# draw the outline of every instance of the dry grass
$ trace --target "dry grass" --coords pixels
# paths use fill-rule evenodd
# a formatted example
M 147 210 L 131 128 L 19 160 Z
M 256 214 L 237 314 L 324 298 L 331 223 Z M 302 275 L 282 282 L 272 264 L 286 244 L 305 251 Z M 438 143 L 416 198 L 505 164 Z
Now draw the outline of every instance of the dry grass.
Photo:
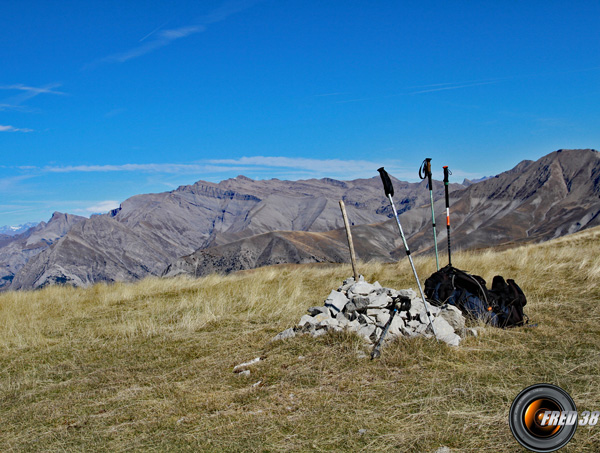
M 513 399 L 524 387 L 540 382 L 557 383 L 571 393 L 580 410 L 600 410 L 599 368 L 600 347 L 600 228 L 539 245 L 531 245 L 500 252 L 460 253 L 453 257 L 454 264 L 490 280 L 497 273 L 516 280 L 528 295 L 527 313 L 540 327 L 514 330 L 484 329 L 482 336 L 466 339 L 458 349 L 428 340 L 400 340 L 385 349 L 379 362 L 359 357 L 359 352 L 368 350 L 357 336 L 346 334 L 294 338 L 280 343 L 268 341 L 278 332 L 293 325 L 309 306 L 317 305 L 351 273 L 350 266 L 277 266 L 225 276 L 210 276 L 200 279 L 148 279 L 136 284 L 97 285 L 85 290 L 58 286 L 35 292 L 13 292 L 0 295 L 0 447 L 1 451 L 359 451 L 434 451 L 443 444 L 458 451 L 522 451 L 508 430 L 508 410 Z M 394 265 L 360 264 L 367 279 L 395 288 L 415 287 L 407 261 Z M 564 451 L 596 451 L 600 440 L 600 428 L 581 427 Z M 245 377 L 232 373 L 233 366 L 258 356 L 266 357 Z M 415 263 L 422 280 L 433 271 L 434 261 L 420 256 Z

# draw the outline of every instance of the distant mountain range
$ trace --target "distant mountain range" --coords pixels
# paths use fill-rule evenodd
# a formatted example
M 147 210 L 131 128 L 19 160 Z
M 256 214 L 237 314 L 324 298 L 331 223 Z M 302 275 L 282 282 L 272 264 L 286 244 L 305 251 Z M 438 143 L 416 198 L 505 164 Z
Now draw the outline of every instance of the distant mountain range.
M 453 190 L 450 195 L 451 213 L 451 242 L 454 250 L 506 246 L 529 242 L 540 242 L 591 227 L 600 225 L 600 153 L 593 150 L 558 150 L 536 161 L 523 161 L 513 169 L 475 184 Z M 231 271 L 287 262 L 349 262 L 344 229 L 322 233 L 274 232 L 221 245 L 201 249 L 172 263 L 165 271 L 165 275 L 189 274 L 198 275 L 216 271 Z M 352 227 L 358 257 L 364 260 L 394 261 L 404 256 L 405 252 L 394 219 L 383 222 Z M 426 202 L 415 204 L 400 217 L 412 252 L 433 253 L 433 243 L 430 205 Z M 445 223 L 445 199 L 436 195 L 434 205 L 436 216 L 438 245 L 444 255 L 447 242 Z M 442 184 L 434 182 L 434 188 Z M 285 259 L 286 254 L 294 259 Z
M 7 236 L 14 236 L 22 233 L 38 225 L 38 222 L 31 222 L 23 224 L 16 226 L 0 226 L 0 236 L 4 235 Z
M 0 236 L 0 289 L 5 289 L 9 287 L 16 273 L 18 273 L 30 259 L 49 247 L 66 234 L 74 224 L 86 219 L 83 217 L 55 212 L 47 223 L 43 222 L 36 224 L 24 231 L 14 235 L 8 235 Z
M 57 282 L 84 286 L 100 281 L 131 281 L 150 275 L 205 274 L 211 272 L 226 272 L 279 263 L 326 262 L 347 262 L 349 258 L 338 201 L 344 199 L 353 228 L 354 241 L 359 259 L 392 261 L 400 258 L 405 254 L 378 175 L 372 178 L 347 181 L 329 179 L 296 181 L 265 180 L 257 181 L 241 176 L 217 184 L 201 181 L 170 192 L 135 196 L 122 203 L 119 209 L 87 219 L 72 217 L 61 230 L 61 237 L 21 258 L 18 265 L 6 266 L 4 247 L 0 242 L 0 269 L 5 269 L 5 289 L 36 288 Z M 536 161 L 523 161 L 511 170 L 476 183 L 451 184 L 451 216 L 453 249 L 480 248 L 546 240 L 600 224 L 600 153 L 593 150 L 558 150 Z M 394 180 L 395 199 L 412 251 L 431 254 L 433 247 L 427 182 L 411 183 Z M 433 185 L 439 246 L 444 249 L 446 242 L 443 182 L 435 181 Z M 13 244 L 13 264 L 18 254 Z

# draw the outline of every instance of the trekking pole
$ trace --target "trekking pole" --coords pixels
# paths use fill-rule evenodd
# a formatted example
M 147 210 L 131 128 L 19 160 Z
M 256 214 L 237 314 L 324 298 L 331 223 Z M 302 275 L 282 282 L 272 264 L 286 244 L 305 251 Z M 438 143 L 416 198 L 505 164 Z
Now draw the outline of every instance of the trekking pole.
M 371 353 L 371 360 L 375 359 L 380 357 L 381 353 L 380 351 L 387 333 L 396 314 L 398 310 L 395 305 L 392 312 L 392 313 L 388 321 L 385 326 L 383 331 L 377 343 L 373 349 Z
M 409 311 L 411 306 L 411 302 L 409 298 L 403 299 L 399 296 L 396 296 L 393 300 L 393 310 L 391 315 L 387 322 L 377 343 L 374 347 L 371 354 L 371 359 L 379 358 L 381 354 L 380 351 L 386 336 L 392 323 L 394 318 L 398 311 Z
M 437 336 L 429 310 L 428 305 L 419 280 L 403 231 L 393 200 L 394 189 L 388 173 L 382 167 L 378 169 L 384 186 L 384 191 L 390 202 L 400 233 L 406 253 L 408 258 L 423 302 L 428 320 L 434 335 L 437 341 Z
M 448 166 L 443 166 L 444 174 L 445 196 L 446 212 L 447 222 L 447 229 L 448 251 L 448 263 L 451 267 L 451 251 L 450 228 L 449 205 L 449 177 L 452 173 L 448 168 Z
M 432 222 L 434 242 L 435 249 L 436 265 L 436 270 L 439 270 L 439 263 L 437 242 L 436 227 L 434 211 L 433 198 L 432 179 L 431 162 L 432 158 L 426 158 L 423 162 L 419 170 L 419 176 L 422 180 L 428 177 L 428 184 L 430 195 L 430 201 L 432 217 Z

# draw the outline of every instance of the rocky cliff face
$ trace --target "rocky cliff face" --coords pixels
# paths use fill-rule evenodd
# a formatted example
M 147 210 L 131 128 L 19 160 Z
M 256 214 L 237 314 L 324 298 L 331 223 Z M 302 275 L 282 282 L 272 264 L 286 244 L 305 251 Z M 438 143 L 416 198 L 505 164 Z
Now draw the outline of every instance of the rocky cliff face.
M 72 226 L 85 219 L 83 217 L 55 212 L 47 223 L 43 222 L 18 235 L 12 236 L 0 237 L 0 289 L 9 287 L 14 278 L 15 274 L 19 272 L 30 259 L 48 248 L 70 230 Z

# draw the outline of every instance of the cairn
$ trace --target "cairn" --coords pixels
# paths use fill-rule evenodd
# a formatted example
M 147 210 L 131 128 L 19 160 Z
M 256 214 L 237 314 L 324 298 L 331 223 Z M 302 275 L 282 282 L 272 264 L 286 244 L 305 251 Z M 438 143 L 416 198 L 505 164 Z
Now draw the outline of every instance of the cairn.
M 391 315 L 393 298 L 410 299 L 410 310 L 398 312 L 391 324 L 385 340 L 390 341 L 397 337 L 420 337 L 433 338 L 433 333 L 427 317 L 424 302 L 413 289 L 398 290 L 383 287 L 377 282 L 370 284 L 360 275 L 358 281 L 351 277 L 345 280 L 337 290 L 332 290 L 323 305 L 309 308 L 307 315 L 302 316 L 297 326 L 287 329 L 275 336 L 272 340 L 280 340 L 290 338 L 300 334 L 309 334 L 315 337 L 325 334 L 329 331 L 341 331 L 346 330 L 355 332 L 371 344 L 377 342 Z M 438 339 L 452 346 L 458 346 L 462 336 L 477 333 L 465 328 L 465 320 L 460 310 L 450 304 L 437 307 L 429 305 L 429 309 Z

